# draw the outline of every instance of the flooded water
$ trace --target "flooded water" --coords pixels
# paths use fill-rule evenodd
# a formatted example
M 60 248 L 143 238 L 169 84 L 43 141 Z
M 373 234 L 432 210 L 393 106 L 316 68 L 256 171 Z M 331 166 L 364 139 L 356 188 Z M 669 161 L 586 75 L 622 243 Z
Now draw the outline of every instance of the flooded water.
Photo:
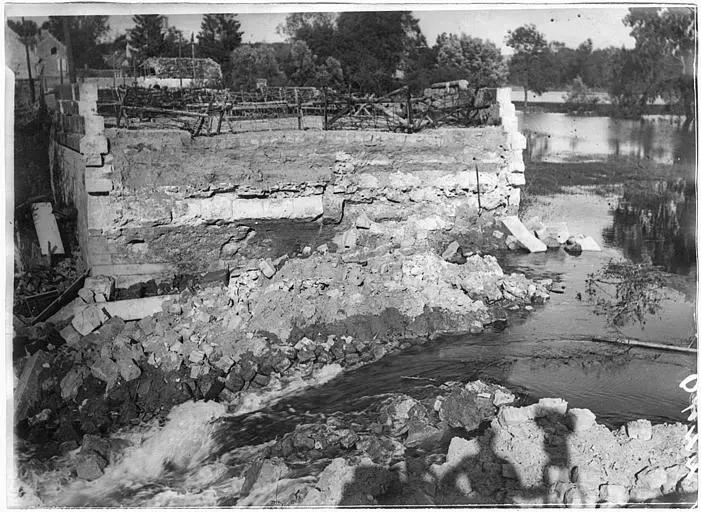
M 621 158 L 630 158 L 650 160 L 665 164 L 693 164 L 695 160 L 695 133 L 680 132 L 679 126 L 683 119 L 669 116 L 644 116 L 643 120 L 625 120 L 596 116 L 573 116 L 557 113 L 519 113 L 519 127 L 528 137 L 528 151 L 526 156 L 533 161 L 549 161 L 553 162 L 603 160 Z

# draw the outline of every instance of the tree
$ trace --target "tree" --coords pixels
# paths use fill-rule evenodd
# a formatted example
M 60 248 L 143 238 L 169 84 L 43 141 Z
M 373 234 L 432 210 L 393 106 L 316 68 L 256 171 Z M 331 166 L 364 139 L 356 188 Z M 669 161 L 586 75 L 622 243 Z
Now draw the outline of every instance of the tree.
M 695 106 L 695 85 L 696 43 L 697 31 L 695 10 L 690 7 L 668 8 L 630 8 L 629 13 L 624 19 L 624 24 L 632 28 L 631 35 L 637 40 L 635 49 L 638 64 L 643 70 L 651 75 L 648 79 L 651 85 L 648 94 L 659 94 L 669 100 L 676 99 L 682 103 L 686 117 L 684 128 L 688 129 L 694 120 Z
M 577 76 L 572 83 L 567 89 L 567 93 L 564 98 L 565 104 L 569 112 L 579 113 L 584 110 L 590 108 L 599 103 L 600 98 L 592 93 L 590 89 L 586 85 L 581 77 Z
M 317 73 L 316 56 L 312 54 L 311 50 L 305 41 L 295 41 L 291 44 L 289 53 L 283 65 L 284 72 L 293 85 L 299 86 L 314 85 Z
M 408 63 L 416 49 L 427 44 L 418 25 L 418 21 L 408 12 L 344 12 L 337 17 L 337 55 L 343 66 L 346 79 L 355 88 L 364 92 L 385 93 L 397 86 L 398 70 L 402 74 L 409 67 Z
M 323 64 L 316 67 L 314 81 L 316 85 L 327 87 L 334 89 L 338 89 L 344 86 L 344 77 L 341 63 L 333 57 L 327 57 Z
M 243 33 L 240 29 L 240 23 L 234 14 L 205 14 L 202 19 L 200 31 L 197 36 L 198 42 L 198 48 L 200 56 L 211 58 L 222 66 L 222 71 L 225 76 L 229 73 L 231 66 L 230 58 L 232 51 L 236 49 L 241 43 Z
M 228 86 L 235 89 L 241 88 L 250 89 L 255 88 L 257 79 L 266 79 L 269 86 L 278 86 L 284 84 L 285 80 L 285 76 L 281 71 L 273 49 L 270 46 L 263 44 L 256 46 L 245 44 L 235 49 L 231 55 L 231 70 L 229 74 L 225 79 Z
M 464 34 L 460 36 L 444 33 L 438 36 L 436 43 L 436 60 L 438 68 L 437 73 L 442 81 L 465 79 L 474 87 L 478 88 L 487 87 L 498 87 L 504 84 L 507 71 L 500 50 L 490 41 L 471 37 Z
M 12 20 L 8 20 L 8 26 L 19 35 L 20 40 L 25 48 L 25 52 L 27 69 L 29 84 L 31 102 L 34 103 L 36 100 L 36 94 L 32 74 L 32 69 L 30 55 L 30 50 L 32 50 L 36 47 L 37 41 L 37 37 L 39 30 L 37 24 L 33 21 L 22 18 L 20 23 Z
M 634 50 L 621 49 L 616 55 L 612 63 L 612 73 L 609 88 L 609 94 L 616 109 L 615 116 L 626 118 L 638 118 L 644 112 L 646 105 L 653 101 L 657 95 L 657 84 L 660 79 L 660 69 L 655 67 L 651 61 L 643 54 Z
M 336 30 L 336 13 L 294 13 L 287 16 L 284 24 L 278 26 L 278 32 L 286 36 L 289 41 L 304 41 L 312 52 L 319 59 L 323 61 L 329 57 L 338 56 L 336 44 L 337 35 Z
M 100 44 L 108 33 L 110 29 L 108 16 L 50 16 L 47 22 L 43 23 L 42 28 L 46 29 L 59 40 L 66 45 L 69 63 L 73 62 L 74 67 L 83 68 L 104 68 L 105 66 Z
M 134 15 L 132 19 L 135 25 L 132 29 L 128 31 L 129 37 L 129 44 L 137 53 L 141 60 L 151 57 L 158 57 L 163 55 L 166 45 L 165 34 L 166 20 L 165 16 L 159 15 Z
M 539 32 L 533 24 L 527 24 L 507 33 L 506 44 L 516 50 L 509 63 L 509 75 L 514 82 L 524 87 L 524 107 L 527 107 L 527 96 L 529 89 L 539 94 L 545 91 L 548 82 L 547 71 L 547 43 L 543 34 Z
M 191 48 L 188 52 L 189 46 L 187 43 L 183 43 L 183 35 L 182 31 L 171 26 L 166 29 L 163 38 L 163 44 L 160 56 L 167 57 L 191 56 Z

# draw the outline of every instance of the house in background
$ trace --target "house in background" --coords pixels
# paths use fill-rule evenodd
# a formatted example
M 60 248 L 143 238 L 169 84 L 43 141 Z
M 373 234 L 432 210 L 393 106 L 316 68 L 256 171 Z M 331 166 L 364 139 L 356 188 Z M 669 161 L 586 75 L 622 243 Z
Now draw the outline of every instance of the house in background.
M 66 46 L 47 30 L 40 30 L 36 50 L 38 60 L 36 65 L 37 71 L 37 76 L 43 78 L 45 90 L 52 88 L 67 79 L 68 73 Z
M 156 86 L 173 88 L 212 85 L 222 79 L 221 65 L 209 58 L 163 57 L 150 57 L 143 61 L 139 68 L 142 74 L 136 81 L 142 87 Z
M 66 80 L 68 75 L 67 68 L 67 54 L 65 45 L 61 42 L 47 30 L 40 30 L 36 39 L 36 45 L 29 49 L 30 61 L 32 78 L 46 90 L 50 89 Z M 27 68 L 26 50 L 19 35 L 7 25 L 5 35 L 6 64 L 14 73 L 16 81 L 28 81 L 29 76 Z

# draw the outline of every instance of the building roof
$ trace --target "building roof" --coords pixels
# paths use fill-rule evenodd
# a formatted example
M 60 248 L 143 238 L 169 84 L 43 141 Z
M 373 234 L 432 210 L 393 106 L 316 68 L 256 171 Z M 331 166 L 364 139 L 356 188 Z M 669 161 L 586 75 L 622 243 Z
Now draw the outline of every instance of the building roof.
M 194 66 L 196 79 L 222 79 L 221 66 L 210 58 L 195 58 L 195 59 L 184 57 L 149 57 L 141 65 L 148 75 L 155 76 L 159 78 L 187 78 L 192 77 Z

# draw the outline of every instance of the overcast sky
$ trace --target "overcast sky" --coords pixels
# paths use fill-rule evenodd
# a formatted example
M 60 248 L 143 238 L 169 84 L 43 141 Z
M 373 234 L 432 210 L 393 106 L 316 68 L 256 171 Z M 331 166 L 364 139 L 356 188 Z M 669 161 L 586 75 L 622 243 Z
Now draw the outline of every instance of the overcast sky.
M 628 11 L 623 7 L 530 8 L 526 9 L 501 8 L 494 6 L 488 9 L 472 10 L 414 10 L 414 14 L 419 20 L 421 28 L 430 46 L 434 43 L 437 35 L 443 32 L 464 33 L 473 36 L 491 40 L 508 54 L 509 50 L 503 42 L 508 31 L 526 23 L 534 23 L 540 31 L 544 33 L 548 41 L 560 41 L 571 47 L 576 47 L 587 38 L 591 38 L 595 47 L 618 46 L 632 47 L 635 41 L 629 36 L 630 29 L 622 24 L 622 19 Z M 249 12 L 263 9 L 256 5 L 246 13 L 238 13 L 244 33 L 244 42 L 274 42 L 284 40 L 276 29 L 285 20 L 286 12 Z M 191 14 L 181 14 L 184 6 L 175 7 L 171 4 L 152 11 L 167 15 L 170 24 L 182 30 L 186 37 L 199 31 L 201 14 L 192 14 L 195 9 L 200 12 L 206 12 L 207 6 L 185 6 Z M 118 12 L 123 15 L 110 15 L 111 36 L 123 33 L 133 26 L 131 16 L 135 13 L 144 13 L 148 6 L 141 4 L 123 4 L 110 12 Z M 69 15 L 64 5 L 60 11 Z M 40 24 L 46 17 L 36 17 Z M 49 6 L 44 6 L 43 13 L 47 12 Z M 232 5 L 227 12 L 233 12 Z M 11 6 L 6 6 L 9 14 Z M 31 14 L 25 10 L 24 15 Z

